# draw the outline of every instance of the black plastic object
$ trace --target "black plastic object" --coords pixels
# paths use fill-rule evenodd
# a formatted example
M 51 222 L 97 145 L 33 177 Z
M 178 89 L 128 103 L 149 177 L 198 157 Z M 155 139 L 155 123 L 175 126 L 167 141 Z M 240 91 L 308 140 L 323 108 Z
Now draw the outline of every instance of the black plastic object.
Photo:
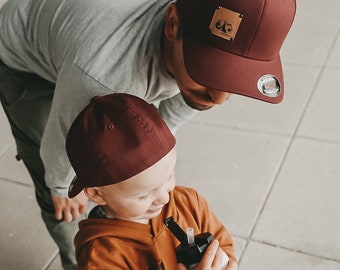
M 163 222 L 174 235 L 181 243 L 177 248 L 176 246 L 176 252 L 177 262 L 185 264 L 187 266 L 198 263 L 201 259 L 206 249 L 211 242 L 214 238 L 212 234 L 208 232 L 202 233 L 194 236 L 195 241 L 191 244 L 188 243 L 187 235 L 178 224 L 174 221 L 173 217 L 168 217 Z

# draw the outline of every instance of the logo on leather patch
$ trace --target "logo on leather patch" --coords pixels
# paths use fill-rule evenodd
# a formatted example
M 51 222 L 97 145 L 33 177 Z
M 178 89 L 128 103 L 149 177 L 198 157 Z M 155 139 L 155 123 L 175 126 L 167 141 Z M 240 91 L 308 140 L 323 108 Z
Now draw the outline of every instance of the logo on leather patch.
M 243 15 L 239 13 L 233 11 L 222 7 L 218 7 L 215 11 L 209 27 L 211 33 L 221 38 L 232 41 L 235 37 L 237 33 L 240 24 L 242 20 Z

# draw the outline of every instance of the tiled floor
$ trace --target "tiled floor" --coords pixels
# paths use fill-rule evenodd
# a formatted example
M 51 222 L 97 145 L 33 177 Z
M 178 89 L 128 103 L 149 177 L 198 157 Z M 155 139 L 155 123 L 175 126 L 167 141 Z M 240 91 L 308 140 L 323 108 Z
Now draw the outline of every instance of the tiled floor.
M 340 114 L 340 0 L 297 0 L 298 10 L 294 25 L 282 50 L 286 82 L 286 97 L 281 105 L 271 105 L 235 96 L 226 104 L 209 112 L 200 113 L 195 119 L 178 131 L 179 156 L 177 170 L 177 183 L 197 188 L 207 199 L 212 207 L 234 236 L 240 270 L 340 270 L 340 121 L 336 120 Z M 22 164 L 15 161 L 15 148 L 5 116 L 0 112 L 1 137 L 0 144 L 0 203 L 3 207 L 0 213 L 0 269 L 12 270 L 61 269 L 56 247 L 48 235 L 40 218 L 31 182 Z

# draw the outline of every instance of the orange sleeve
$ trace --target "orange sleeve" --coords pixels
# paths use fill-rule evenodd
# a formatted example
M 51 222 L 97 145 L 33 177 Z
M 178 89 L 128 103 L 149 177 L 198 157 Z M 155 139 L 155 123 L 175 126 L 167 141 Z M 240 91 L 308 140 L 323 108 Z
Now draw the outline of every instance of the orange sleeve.
M 205 199 L 196 192 L 197 198 L 197 206 L 196 210 L 200 228 L 202 232 L 210 232 L 219 242 L 220 246 L 228 256 L 230 260 L 236 262 L 234 251 L 234 245 L 233 240 L 230 234 L 226 228 L 221 222 L 211 209 Z

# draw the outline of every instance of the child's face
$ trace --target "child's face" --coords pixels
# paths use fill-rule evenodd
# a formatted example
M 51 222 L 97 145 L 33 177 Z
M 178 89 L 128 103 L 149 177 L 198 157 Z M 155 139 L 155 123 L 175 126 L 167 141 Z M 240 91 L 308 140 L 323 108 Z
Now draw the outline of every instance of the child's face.
M 174 168 L 176 161 L 176 151 L 174 147 L 168 154 L 155 164 L 137 175 L 127 180 L 112 185 L 100 187 L 97 189 L 101 192 L 106 204 L 103 206 L 106 213 L 110 216 L 114 218 L 142 223 L 148 223 L 150 219 L 159 215 L 164 205 L 168 203 L 169 199 L 169 192 L 173 190 L 175 186 Z

